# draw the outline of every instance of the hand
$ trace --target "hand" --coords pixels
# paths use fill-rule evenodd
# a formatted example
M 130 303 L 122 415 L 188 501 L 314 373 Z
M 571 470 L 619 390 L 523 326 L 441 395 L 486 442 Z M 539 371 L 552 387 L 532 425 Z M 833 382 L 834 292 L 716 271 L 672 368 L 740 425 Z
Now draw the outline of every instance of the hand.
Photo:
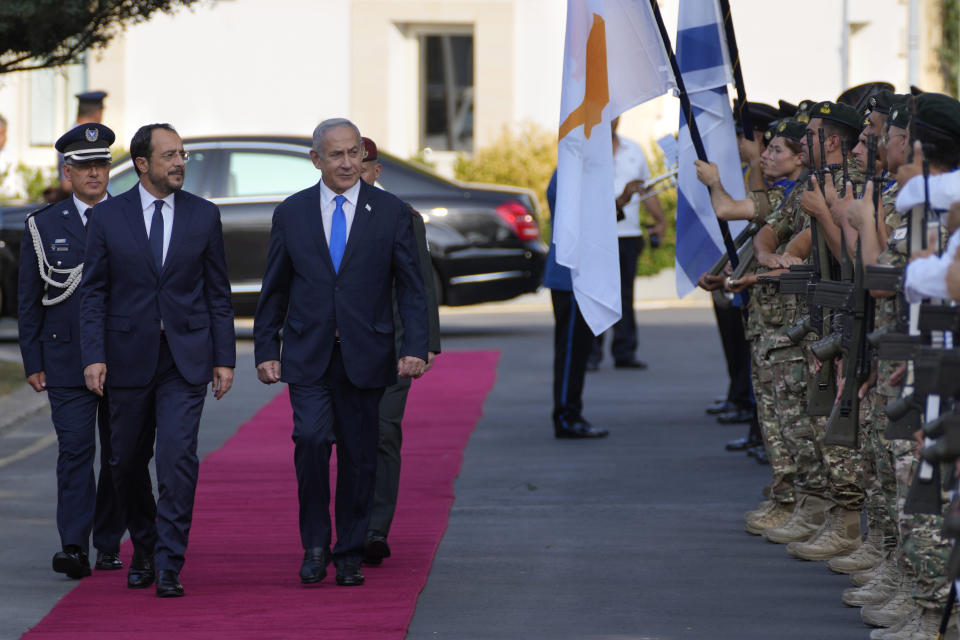
M 738 142 L 739 153 L 742 161 L 750 163 L 759 160 L 761 155 L 759 141 L 755 140 L 751 141 L 743 137 Z
M 37 392 L 41 392 L 46 390 L 46 377 L 44 371 L 39 371 L 28 376 L 26 380 L 29 385 Z
M 866 396 L 870 388 L 876 384 L 878 377 L 878 373 L 876 361 L 874 361 L 871 367 L 870 373 L 867 379 L 863 383 L 858 391 L 858 398 L 862 401 Z
M 726 277 L 721 275 L 711 275 L 708 273 L 704 273 L 698 280 L 697 285 L 701 288 L 707 291 L 712 291 L 723 288 Z
M 697 159 L 695 162 L 697 178 L 703 184 L 709 188 L 720 183 L 719 174 L 719 169 L 717 164 L 712 162 L 705 162 Z
M 281 368 L 280 361 L 276 360 L 267 360 L 257 365 L 257 375 L 259 380 L 265 384 L 272 384 L 279 381 Z
M 811 188 L 805 191 L 800 198 L 800 204 L 801 210 L 809 216 L 816 218 L 829 214 L 829 209 L 823 194 L 820 191 L 816 178 L 811 175 L 810 180 Z
M 898 386 L 903 383 L 904 378 L 907 370 L 907 364 L 902 364 L 890 374 L 889 385 L 893 387 Z
M 213 379 L 211 384 L 211 388 L 214 394 L 215 399 L 218 400 L 224 396 L 229 391 L 232 386 L 234 375 L 234 369 L 231 367 L 224 367 L 214 367 L 213 372 Z
M 726 280 L 725 286 L 725 290 L 737 294 L 748 288 L 757 284 L 757 274 L 753 273 L 750 273 L 737 280 Z
M 851 201 L 846 212 L 846 217 L 851 227 L 859 231 L 866 225 L 873 222 L 876 211 L 873 207 L 873 200 L 874 182 L 871 180 L 866 183 L 863 198 Z M 852 191 L 852 185 L 849 181 L 847 184 L 847 196 L 849 197 Z
M 661 222 L 647 227 L 648 232 L 651 237 L 656 236 L 663 240 L 665 233 L 665 223 Z
M 104 384 L 107 371 L 106 363 L 93 363 L 84 368 L 84 376 L 86 385 L 89 390 L 97 395 L 102 397 L 104 394 Z
M 435 359 L 437 354 L 434 352 L 428 350 L 428 358 L 427 363 L 423 371 L 425 373 L 431 370 Z
M 426 365 L 426 361 L 414 356 L 403 356 L 398 363 L 398 375 L 402 378 L 418 378 L 423 375 Z
M 798 257 L 788 253 L 784 253 L 777 256 L 778 257 L 779 267 L 788 270 L 791 265 L 796 265 L 803 264 L 803 260 Z

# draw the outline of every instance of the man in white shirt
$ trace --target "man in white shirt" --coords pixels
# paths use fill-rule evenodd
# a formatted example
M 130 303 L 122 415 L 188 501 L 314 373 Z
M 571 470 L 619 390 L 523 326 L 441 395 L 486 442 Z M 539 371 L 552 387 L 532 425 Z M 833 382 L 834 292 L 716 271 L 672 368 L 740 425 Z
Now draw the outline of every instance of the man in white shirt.
M 642 228 L 640 224 L 640 206 L 641 202 L 654 219 L 654 224 L 650 229 L 651 248 L 656 248 L 665 231 L 665 217 L 656 195 L 643 196 L 645 180 L 650 179 L 650 171 L 642 150 L 638 144 L 631 140 L 617 135 L 619 116 L 611 122 L 614 162 L 614 192 L 618 194 L 617 200 L 622 312 L 621 319 L 613 327 L 613 336 L 611 350 L 616 368 L 644 369 L 648 366 L 636 357 L 637 343 L 637 331 L 633 303 L 634 279 L 636 275 L 637 261 L 644 244 Z M 595 338 L 594 343 L 587 366 L 588 371 L 597 370 L 602 359 L 603 334 Z

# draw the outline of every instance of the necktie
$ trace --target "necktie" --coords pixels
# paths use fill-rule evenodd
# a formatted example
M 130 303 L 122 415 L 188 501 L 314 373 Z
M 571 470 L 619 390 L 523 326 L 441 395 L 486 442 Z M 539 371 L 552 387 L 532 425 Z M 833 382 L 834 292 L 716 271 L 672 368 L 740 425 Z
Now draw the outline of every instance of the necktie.
M 346 199 L 342 194 L 335 197 L 336 206 L 333 214 L 331 227 L 329 248 L 331 257 L 336 272 L 338 272 L 341 261 L 344 253 L 346 241 L 346 220 L 345 213 L 342 206 Z
M 85 226 L 89 225 L 90 222 L 92 217 L 92 207 L 88 207 L 84 212 L 84 215 L 86 222 Z
M 154 259 L 155 264 L 158 272 L 161 270 L 163 262 L 163 254 L 164 222 L 162 212 L 163 200 L 157 200 L 154 204 L 154 211 L 151 222 L 149 238 L 149 242 Z

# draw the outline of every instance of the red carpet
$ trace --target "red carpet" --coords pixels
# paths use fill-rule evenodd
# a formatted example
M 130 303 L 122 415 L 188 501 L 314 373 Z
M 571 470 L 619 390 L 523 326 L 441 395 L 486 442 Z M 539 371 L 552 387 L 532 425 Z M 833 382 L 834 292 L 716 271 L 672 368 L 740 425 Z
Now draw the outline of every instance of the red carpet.
M 403 466 L 399 504 L 390 539 L 393 556 L 380 567 L 364 567 L 366 585 L 354 588 L 336 587 L 331 565 L 328 576 L 320 585 L 301 586 L 297 575 L 302 554 L 298 536 L 296 486 L 293 462 L 292 416 L 286 391 L 264 407 L 225 444 L 202 461 L 187 560 L 181 577 L 188 596 L 177 599 L 158 599 L 152 590 L 130 590 L 125 587 L 126 572 L 99 572 L 79 582 L 24 638 L 31 640 L 80 638 L 195 639 L 238 638 L 287 640 L 293 638 L 403 639 L 445 528 L 453 499 L 453 483 L 462 463 L 462 451 L 482 411 L 482 405 L 493 384 L 498 356 L 497 352 L 459 352 L 440 355 L 431 373 L 413 384 L 404 421 Z M 127 564 L 132 550 L 128 541 L 121 554 Z

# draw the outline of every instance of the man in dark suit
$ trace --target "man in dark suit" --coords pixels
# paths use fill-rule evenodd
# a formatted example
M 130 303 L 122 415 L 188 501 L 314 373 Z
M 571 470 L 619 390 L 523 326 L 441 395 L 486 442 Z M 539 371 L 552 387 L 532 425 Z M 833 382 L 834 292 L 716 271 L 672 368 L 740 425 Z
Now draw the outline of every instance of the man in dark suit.
M 116 138 L 112 131 L 101 124 L 77 125 L 59 139 L 55 146 L 64 158 L 64 176 L 72 188 L 72 196 L 32 214 L 27 221 L 21 249 L 18 294 L 19 342 L 28 383 L 36 392 L 47 392 L 58 443 L 57 480 L 57 525 L 63 549 L 53 556 L 53 570 L 75 579 L 91 575 L 88 553 L 91 530 L 97 554 L 95 566 L 99 571 L 123 568 L 118 554 L 124 526 L 110 471 L 110 430 L 106 400 L 90 392 L 85 386 L 80 351 L 79 296 L 74 294 L 82 273 L 87 231 L 93 206 L 106 199 L 111 157 L 109 148 Z M 95 481 L 93 467 L 98 424 L 101 448 L 99 479 Z
M 392 554 L 387 539 L 395 512 L 398 498 L 401 460 L 402 425 L 407 397 L 411 386 L 411 378 L 399 378 L 396 383 L 386 387 L 379 406 L 379 433 L 375 496 L 364 547 L 364 560 L 366 564 L 377 565 Z M 427 243 L 424 218 L 407 204 L 418 249 L 418 261 L 427 299 L 429 340 L 426 372 L 431 368 L 434 358 L 441 351 L 438 305 L 429 250 Z M 369 185 L 374 185 L 382 173 L 382 165 L 378 160 L 378 152 L 375 142 L 363 136 L 364 151 L 360 178 Z M 396 331 L 395 341 L 397 350 L 402 349 L 403 327 L 398 308 L 394 302 L 394 324 Z
M 428 347 L 426 302 L 409 212 L 397 197 L 360 181 L 362 146 L 360 132 L 349 120 L 339 118 L 322 121 L 314 131 L 311 157 L 322 176 L 319 183 L 289 197 L 275 209 L 266 267 L 254 323 L 255 355 L 259 380 L 265 383 L 288 382 L 294 415 L 295 464 L 299 488 L 301 541 L 305 551 L 300 573 L 301 582 L 308 584 L 321 581 L 332 558 L 339 586 L 359 586 L 364 580 L 360 567 L 374 494 L 378 435 L 378 405 L 384 389 L 399 377 L 419 377 L 425 369 Z M 331 556 L 329 459 L 333 442 L 337 442 L 336 543 Z M 405 333 L 398 362 L 394 343 L 393 298 L 394 291 Z
M 127 580 L 130 588 L 148 588 L 155 580 L 158 597 L 183 596 L 179 579 L 189 534 L 198 471 L 197 436 L 207 383 L 211 381 L 215 398 L 220 399 L 231 387 L 235 362 L 235 337 L 219 210 L 211 203 L 182 190 L 187 154 L 178 135 L 169 124 L 142 126 L 132 138 L 130 150 L 140 181 L 134 188 L 97 206 L 89 232 L 81 291 L 81 349 L 87 387 L 99 395 L 107 388 L 113 433 L 111 467 L 135 550 Z M 155 441 L 159 502 L 155 502 L 147 471 Z

